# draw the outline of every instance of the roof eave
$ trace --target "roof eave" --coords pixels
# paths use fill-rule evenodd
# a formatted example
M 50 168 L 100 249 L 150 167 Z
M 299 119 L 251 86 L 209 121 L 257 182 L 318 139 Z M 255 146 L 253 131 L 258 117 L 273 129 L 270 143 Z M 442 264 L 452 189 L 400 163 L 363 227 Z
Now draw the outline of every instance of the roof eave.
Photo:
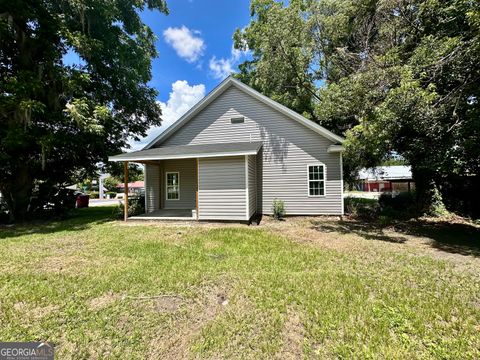
M 230 152 L 222 152 L 202 154 L 193 154 L 177 155 L 157 156 L 153 155 L 149 156 L 127 157 L 123 157 L 120 155 L 113 156 L 108 158 L 108 160 L 114 162 L 129 161 L 133 162 L 140 161 L 168 160 L 179 159 L 204 158 L 215 157 L 228 157 L 235 156 L 252 155 L 256 155 L 259 149 L 255 150 L 242 151 Z

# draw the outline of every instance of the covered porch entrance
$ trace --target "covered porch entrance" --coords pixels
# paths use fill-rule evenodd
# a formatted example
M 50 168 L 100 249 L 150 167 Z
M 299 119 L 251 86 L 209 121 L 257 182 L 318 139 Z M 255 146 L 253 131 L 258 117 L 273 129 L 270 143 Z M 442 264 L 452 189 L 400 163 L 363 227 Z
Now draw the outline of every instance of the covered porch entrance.
M 156 148 L 118 155 L 110 158 L 111 161 L 125 161 L 125 178 L 128 179 L 128 162 L 142 163 L 145 167 L 145 214 L 132 217 L 132 219 L 147 220 L 236 220 L 247 221 L 257 212 L 257 195 L 259 184 L 257 173 L 257 155 L 262 146 L 262 142 L 250 142 L 246 143 L 234 143 L 176 146 Z M 126 201 L 125 213 L 128 213 Z M 128 186 L 125 191 L 128 197 Z

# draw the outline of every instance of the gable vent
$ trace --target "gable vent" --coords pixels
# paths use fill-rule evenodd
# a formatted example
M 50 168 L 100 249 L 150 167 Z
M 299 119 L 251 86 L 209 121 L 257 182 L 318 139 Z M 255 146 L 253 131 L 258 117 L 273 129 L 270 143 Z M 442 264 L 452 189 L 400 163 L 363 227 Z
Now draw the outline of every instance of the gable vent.
M 231 124 L 235 124 L 244 123 L 244 117 L 242 116 L 234 116 L 236 117 L 231 117 Z

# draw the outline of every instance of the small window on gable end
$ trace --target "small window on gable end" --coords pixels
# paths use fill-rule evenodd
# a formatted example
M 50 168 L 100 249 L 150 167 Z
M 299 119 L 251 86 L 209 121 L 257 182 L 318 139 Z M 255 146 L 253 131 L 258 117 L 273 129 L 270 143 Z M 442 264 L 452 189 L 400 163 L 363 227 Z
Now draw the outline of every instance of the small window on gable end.
M 231 124 L 237 124 L 244 123 L 244 117 L 242 116 L 233 116 L 235 117 L 231 117 Z

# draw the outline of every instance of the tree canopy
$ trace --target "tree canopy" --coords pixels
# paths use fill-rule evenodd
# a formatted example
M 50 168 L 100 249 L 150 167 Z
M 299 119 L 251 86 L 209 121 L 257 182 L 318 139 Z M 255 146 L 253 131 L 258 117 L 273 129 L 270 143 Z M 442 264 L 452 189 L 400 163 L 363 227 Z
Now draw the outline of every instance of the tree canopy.
M 99 162 L 106 162 L 108 156 L 128 146 L 127 139 L 143 137 L 150 125 L 159 125 L 161 112 L 156 100 L 157 91 L 148 85 L 151 75 L 151 60 L 156 54 L 153 31 L 141 21 L 139 12 L 146 9 L 168 12 L 165 0 L 109 0 L 100 2 L 91 0 L 3 1 L 0 18 L 0 190 L 8 205 L 12 218 L 23 218 L 29 210 L 31 196 L 39 185 L 50 186 L 72 183 L 74 178 L 82 174 L 93 174 Z M 79 55 L 79 64 L 65 64 L 66 53 Z
M 318 0 L 291 0 L 288 5 L 272 0 L 251 0 L 251 23 L 234 34 L 236 48 L 250 48 L 253 58 L 240 66 L 240 78 L 259 90 L 335 132 L 346 136 L 345 166 L 352 172 L 361 166 L 373 167 L 385 160 L 391 152 L 398 152 L 412 166 L 420 206 L 426 211 L 430 209 L 438 187 L 453 177 L 480 174 L 480 108 L 479 100 L 480 62 L 480 2 L 466 0 Z

